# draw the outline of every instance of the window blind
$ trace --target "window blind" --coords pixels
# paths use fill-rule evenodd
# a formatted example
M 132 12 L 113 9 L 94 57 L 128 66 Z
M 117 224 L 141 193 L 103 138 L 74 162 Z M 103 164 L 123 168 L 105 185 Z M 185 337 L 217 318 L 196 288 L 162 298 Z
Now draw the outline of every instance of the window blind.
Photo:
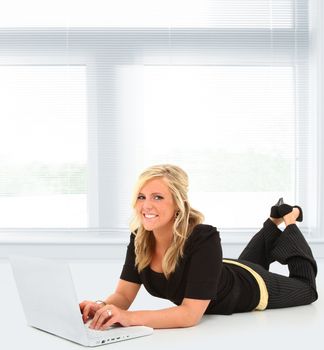
M 74 162 L 83 161 L 71 172 L 60 173 L 56 171 L 46 176 L 70 182 L 69 194 L 77 192 L 78 198 L 73 206 L 66 202 L 60 204 L 61 208 L 81 207 L 70 221 L 65 218 L 40 221 L 35 215 L 33 221 L 21 223 L 19 213 L 6 223 L 0 221 L 0 226 L 14 227 L 19 225 L 37 227 L 58 226 L 126 229 L 131 215 L 130 201 L 133 186 L 139 172 L 149 165 L 168 162 L 180 165 L 187 171 L 191 180 L 190 198 L 193 206 L 205 213 L 207 222 L 226 229 L 238 231 L 259 226 L 268 213 L 271 205 L 282 195 L 289 202 L 311 207 L 311 200 L 307 191 L 307 186 L 313 186 L 309 165 L 316 157 L 312 135 L 313 121 L 309 112 L 309 69 L 311 33 L 309 29 L 308 1 L 279 0 L 147 1 L 59 1 L 45 7 L 45 1 L 31 1 L 18 17 L 13 15 L 15 2 L 10 2 L 1 13 L 0 49 L 2 66 L 18 65 L 26 67 L 54 66 L 74 72 L 58 79 L 70 88 L 62 89 L 58 84 L 47 91 L 54 101 L 65 101 L 70 110 L 62 120 L 62 111 L 56 111 L 57 126 L 50 131 L 59 130 L 67 137 L 62 139 L 62 145 L 76 149 Z M 45 139 L 54 157 L 64 159 L 64 153 L 51 137 L 46 138 L 44 129 L 38 129 L 37 134 Z M 34 188 L 29 194 L 45 208 L 44 194 Z M 39 118 L 31 119 L 26 132 L 31 134 L 39 122 Z M 2 189 L 8 186 L 8 176 L 1 175 Z M 11 199 L 22 197 L 17 187 Z M 1 199 L 8 200 L 8 193 L 3 189 Z M 9 135 L 12 131 L 8 126 L 3 128 Z M 72 124 L 67 120 L 74 115 Z M 18 113 L 17 124 L 22 114 Z
M 283 28 L 290 28 L 294 27 L 295 6 L 307 2 L 294 0 L 183 0 L 90 0 L 79 1 L 75 0 L 58 0 L 54 3 L 47 0 L 30 0 L 26 3 L 19 0 L 13 0 L 9 3 L 4 4 L 0 16 L 2 27 L 57 27 L 116 28 L 167 28 L 171 26 L 179 28 L 269 28 L 271 22 L 272 27 Z

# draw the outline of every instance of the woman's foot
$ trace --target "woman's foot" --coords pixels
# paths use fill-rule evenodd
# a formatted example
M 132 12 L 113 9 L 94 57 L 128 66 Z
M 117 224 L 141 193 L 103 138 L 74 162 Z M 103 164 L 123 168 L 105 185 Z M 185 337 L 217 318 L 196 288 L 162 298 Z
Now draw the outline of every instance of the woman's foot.
M 271 207 L 270 216 L 270 220 L 277 226 L 279 226 L 284 221 L 278 210 L 279 206 L 284 203 L 283 200 L 283 198 L 280 198 L 277 203 L 273 206 Z
M 300 223 L 303 219 L 303 214 L 302 209 L 298 206 L 292 206 L 284 203 L 283 198 L 280 198 L 277 203 L 273 206 L 271 208 L 270 214 L 270 218 L 273 223 L 278 226 L 282 223 L 285 222 L 286 226 L 291 224 L 295 224 L 298 220 Z
M 280 198 L 277 203 L 273 206 L 271 207 L 270 216 L 270 217 L 273 222 L 277 224 L 279 221 L 279 225 L 282 221 L 274 220 L 275 219 L 280 219 L 284 217 L 286 215 L 292 212 L 295 207 L 299 210 L 299 214 L 296 219 L 297 221 L 301 222 L 303 219 L 303 214 L 302 209 L 298 206 L 292 206 L 285 203 L 284 204 L 283 198 Z
M 293 212 L 294 209 L 298 209 L 298 211 L 299 215 L 297 216 L 296 221 L 300 221 L 299 222 L 303 221 L 303 214 L 302 209 L 298 206 L 293 206 L 283 203 L 285 204 L 281 204 L 278 208 L 278 213 L 279 213 L 281 217 L 283 217 L 292 212 Z M 295 212 L 296 214 L 296 211 Z
M 283 198 L 279 198 L 278 202 L 273 206 L 271 208 L 270 214 L 270 218 L 277 219 L 282 218 L 282 216 L 279 212 L 279 209 L 280 205 L 284 204 Z
M 284 219 L 282 218 L 276 218 L 270 217 L 270 219 L 274 224 L 278 226 L 284 222 Z
M 297 207 L 293 207 L 292 211 L 289 213 L 283 216 L 283 219 L 287 228 L 288 225 L 295 224 L 296 224 L 296 221 L 299 217 L 301 213 L 300 209 Z

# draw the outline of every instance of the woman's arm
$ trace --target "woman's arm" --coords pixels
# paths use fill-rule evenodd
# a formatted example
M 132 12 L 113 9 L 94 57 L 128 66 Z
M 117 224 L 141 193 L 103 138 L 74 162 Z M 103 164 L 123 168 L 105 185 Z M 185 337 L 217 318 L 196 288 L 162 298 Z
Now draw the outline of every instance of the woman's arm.
M 107 304 L 112 304 L 124 310 L 126 310 L 130 307 L 139 291 L 141 285 L 123 280 L 120 279 L 116 288 L 115 292 L 103 301 Z
M 209 304 L 210 300 L 184 299 L 181 305 L 165 309 L 160 310 L 148 311 L 132 311 L 130 317 L 132 325 L 144 325 L 149 326 L 153 328 L 169 328 L 190 327 L 198 324 L 202 317 Z
M 126 311 L 119 308 L 112 304 L 108 304 L 96 312 L 90 327 L 96 329 L 106 329 L 115 323 L 119 323 L 124 326 L 145 325 L 154 328 L 173 328 L 190 327 L 196 325 L 200 320 L 208 306 L 210 300 L 201 300 L 185 298 L 180 306 L 177 306 L 161 310 L 143 311 Z
M 127 310 L 130 306 L 134 300 L 140 288 L 140 284 L 130 282 L 123 280 L 119 280 L 118 284 L 114 293 L 105 299 L 103 303 L 99 304 L 93 301 L 89 301 L 87 300 L 80 303 L 80 308 L 82 315 L 83 321 L 86 322 L 94 317 L 97 311 L 99 310 L 107 304 L 112 304 L 119 308 L 123 310 Z

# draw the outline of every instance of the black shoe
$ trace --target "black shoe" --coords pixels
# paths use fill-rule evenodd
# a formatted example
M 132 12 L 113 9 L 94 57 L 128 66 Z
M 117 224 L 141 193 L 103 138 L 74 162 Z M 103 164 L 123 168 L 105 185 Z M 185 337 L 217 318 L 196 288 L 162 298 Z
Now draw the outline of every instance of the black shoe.
M 283 198 L 280 198 L 277 203 L 273 206 L 271 208 L 270 217 L 275 218 L 280 218 L 282 217 L 278 210 L 280 205 L 284 204 Z
M 298 206 L 291 206 L 287 204 L 283 203 L 279 206 L 278 207 L 278 214 L 282 217 L 292 212 L 293 208 L 298 208 L 300 212 L 298 217 L 297 217 L 296 221 L 302 222 L 303 220 L 303 214 L 302 209 Z

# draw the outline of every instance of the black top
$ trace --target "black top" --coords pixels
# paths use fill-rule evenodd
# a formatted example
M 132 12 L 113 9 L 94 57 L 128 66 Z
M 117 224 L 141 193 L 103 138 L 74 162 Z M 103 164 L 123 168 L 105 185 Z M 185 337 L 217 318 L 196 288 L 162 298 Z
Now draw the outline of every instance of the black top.
M 149 293 L 154 296 L 170 300 L 177 305 L 181 304 L 184 298 L 198 299 L 203 300 L 211 300 L 205 314 L 229 314 L 240 312 L 251 311 L 258 305 L 260 296 L 259 288 L 255 279 L 250 272 L 239 266 L 223 263 L 219 233 L 215 227 L 208 225 L 200 224 L 195 227 L 185 244 L 183 258 L 180 259 L 175 270 L 167 280 L 163 273 L 159 273 L 151 270 L 149 266 L 144 269 L 139 274 L 135 266 L 134 234 L 131 234 L 126 256 L 125 263 L 120 278 L 134 283 L 143 284 Z

